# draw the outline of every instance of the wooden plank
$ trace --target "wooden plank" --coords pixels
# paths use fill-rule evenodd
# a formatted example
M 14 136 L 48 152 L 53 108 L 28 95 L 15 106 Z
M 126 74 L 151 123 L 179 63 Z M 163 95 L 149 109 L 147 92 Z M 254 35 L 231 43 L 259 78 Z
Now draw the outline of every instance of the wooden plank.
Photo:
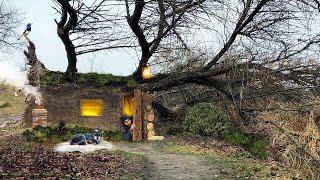
M 135 129 L 133 131 L 133 141 L 141 141 L 142 139 L 142 114 L 143 116 L 142 109 L 142 91 L 137 89 L 135 89 L 134 92 L 134 105 L 135 109 L 134 111 L 133 122 L 135 125 Z
M 149 92 L 145 92 L 144 95 L 145 93 L 145 102 L 146 104 L 151 106 L 152 108 L 152 103 L 153 99 L 151 95 L 150 96 Z
M 143 139 L 147 139 L 147 132 L 148 132 L 147 128 L 146 113 L 146 108 L 145 108 L 148 104 L 146 102 L 146 96 L 147 92 L 143 91 L 142 92 L 142 114 L 143 112 L 142 117 L 143 117 L 142 122 L 142 135 Z

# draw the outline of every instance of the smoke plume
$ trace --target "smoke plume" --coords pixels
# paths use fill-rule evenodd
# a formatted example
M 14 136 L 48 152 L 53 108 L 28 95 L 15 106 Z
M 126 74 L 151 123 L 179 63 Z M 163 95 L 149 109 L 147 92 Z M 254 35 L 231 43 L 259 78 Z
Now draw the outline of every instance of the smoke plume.
M 20 91 L 28 98 L 32 97 L 31 96 L 35 98 L 35 102 L 38 106 L 42 104 L 42 95 L 40 92 L 38 87 L 36 87 L 29 85 L 29 81 L 27 77 L 27 71 L 25 70 L 21 70 L 15 63 L 7 61 L 0 61 L 0 84 L 4 84 L 15 88 L 17 90 L 15 91 Z

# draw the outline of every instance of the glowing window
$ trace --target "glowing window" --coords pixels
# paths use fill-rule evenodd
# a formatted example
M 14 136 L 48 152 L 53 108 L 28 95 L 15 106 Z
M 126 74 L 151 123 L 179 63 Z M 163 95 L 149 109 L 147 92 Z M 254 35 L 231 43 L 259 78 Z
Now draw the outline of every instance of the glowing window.
M 101 100 L 83 99 L 80 103 L 80 108 L 81 116 L 91 117 L 95 117 L 102 116 L 103 106 L 103 101 Z
M 128 116 L 133 116 L 134 108 L 133 110 L 134 105 L 133 98 L 135 96 L 131 95 L 125 95 L 123 99 L 123 114 L 124 114 Z
M 144 67 L 143 67 L 142 71 L 142 75 L 143 79 L 150 79 L 152 77 L 151 68 L 150 66 L 146 66 Z

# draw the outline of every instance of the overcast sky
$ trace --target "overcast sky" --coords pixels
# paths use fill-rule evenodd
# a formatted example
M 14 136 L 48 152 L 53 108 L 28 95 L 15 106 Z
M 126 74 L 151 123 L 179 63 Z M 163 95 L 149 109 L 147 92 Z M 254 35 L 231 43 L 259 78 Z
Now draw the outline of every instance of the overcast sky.
M 38 58 L 46 65 L 48 69 L 53 70 L 65 71 L 67 66 L 67 59 L 63 44 L 57 35 L 56 30 L 56 25 L 53 18 L 60 19 L 59 14 L 55 14 L 55 10 L 51 9 L 53 4 L 51 0 L 6 0 L 21 11 L 24 15 L 25 19 L 21 26 L 20 31 L 22 32 L 27 23 L 32 23 L 32 31 L 29 37 L 36 45 Z M 130 74 L 135 70 L 138 63 L 139 56 L 140 55 L 133 51 L 130 54 L 123 50 L 116 50 L 112 51 L 107 51 L 98 54 L 78 57 L 78 72 L 88 72 L 93 71 L 101 73 L 110 73 L 118 75 L 126 75 Z M 234 23 L 230 23 L 225 30 L 223 27 L 225 23 L 217 23 L 213 18 L 209 24 L 213 25 L 216 31 L 207 31 L 195 28 L 193 32 L 188 37 L 184 37 L 185 43 L 191 41 L 195 46 L 203 51 L 208 51 L 207 59 L 211 59 L 216 53 L 221 48 L 228 38 L 225 34 L 230 34 L 233 29 Z M 0 59 L 6 59 L 13 60 L 19 63 L 19 65 L 23 65 L 25 58 L 22 52 L 16 51 L 16 53 L 11 53 L 9 57 L 4 57 L 0 52 Z M 232 16 L 228 10 L 224 11 L 223 8 L 217 7 L 222 16 L 228 16 L 228 20 L 233 19 L 231 18 L 237 19 L 238 15 Z M 314 23 L 310 25 L 310 29 L 307 33 L 314 34 L 320 32 L 318 23 Z M 264 47 L 268 53 L 269 52 L 268 47 Z M 305 34 L 307 32 L 302 32 L 298 35 Z M 294 37 L 287 37 L 291 40 Z M 92 0 L 84 0 L 87 1 L 92 2 Z M 273 49 L 278 47 L 275 45 Z M 250 45 L 255 46 L 255 43 Z
M 14 6 L 21 10 L 24 14 L 25 19 L 21 27 L 22 32 L 27 23 L 32 23 L 32 31 L 29 37 L 36 45 L 38 58 L 51 70 L 65 71 L 67 66 L 66 52 L 62 43 L 56 33 L 56 25 L 53 18 L 60 18 L 51 7 L 53 4 L 51 0 L 8 0 Z M 89 56 L 82 56 L 78 57 L 78 72 L 88 72 L 93 71 L 107 73 L 111 73 L 119 75 L 128 75 L 134 71 L 137 63 L 137 59 L 132 57 L 136 54 L 129 54 L 124 51 L 117 50 L 111 52 L 107 51 L 102 54 L 88 57 Z M 25 59 L 21 51 L 14 54 L 10 54 L 9 58 L 22 65 Z

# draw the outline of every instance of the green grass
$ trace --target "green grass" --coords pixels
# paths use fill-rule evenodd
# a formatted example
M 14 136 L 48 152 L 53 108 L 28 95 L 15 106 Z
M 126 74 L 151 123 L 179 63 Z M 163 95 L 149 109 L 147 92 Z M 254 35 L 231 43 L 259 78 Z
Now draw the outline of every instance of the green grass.
M 5 90 L 2 92 L 0 92 L 0 115 L 3 114 L 9 114 L 7 115 L 19 113 L 23 112 L 23 111 L 25 104 L 25 97 L 21 95 L 17 96 L 15 96 L 13 91 L 10 91 L 8 87 L 0 84 L 0 89 Z
M 154 142 L 153 145 L 160 152 L 171 153 L 176 154 L 196 156 L 206 159 L 207 163 L 214 166 L 222 171 L 219 178 L 224 179 L 224 178 L 231 179 L 246 179 L 250 178 L 255 179 L 268 179 L 273 178 L 272 174 L 274 173 L 270 168 L 265 161 L 261 161 L 257 160 L 253 157 L 251 153 L 247 152 L 243 153 L 229 155 L 221 153 L 217 149 L 213 148 L 204 148 L 198 145 L 187 145 L 183 143 L 179 142 L 169 142 L 163 141 L 165 142 Z M 289 173 L 286 171 L 282 171 L 276 173 L 286 175 Z M 225 176 L 222 175 L 225 174 Z
M 163 151 L 169 153 L 181 154 L 199 156 L 204 156 L 202 155 L 209 156 L 214 156 L 216 153 L 217 152 L 213 149 L 205 149 L 201 147 L 193 145 L 189 145 L 179 144 L 172 142 L 164 141 L 162 142 L 156 142 L 153 144 L 159 151 Z
M 267 151 L 267 145 L 268 145 L 267 141 L 265 137 L 252 135 L 245 132 L 240 129 L 231 128 L 230 130 L 219 137 L 216 138 L 219 140 L 224 141 L 230 144 L 235 146 L 242 147 L 256 157 L 263 160 L 267 159 L 268 156 Z M 170 135 L 177 138 L 193 137 L 197 138 L 201 138 L 203 136 L 198 135 L 194 135 L 182 130 L 183 129 L 170 129 L 166 132 Z M 179 150 L 183 150 L 183 147 L 182 149 Z
M 0 101 L 0 108 L 3 108 L 11 106 L 10 105 L 8 102 L 4 101 Z
M 75 134 L 82 133 L 88 133 L 92 132 L 93 129 L 88 127 L 78 126 L 65 126 L 60 124 L 59 126 L 39 127 L 32 129 L 24 130 L 23 135 L 28 141 L 33 142 L 49 144 L 55 144 L 66 141 L 70 140 Z M 123 138 L 121 132 L 117 131 L 104 131 L 104 135 L 103 133 L 104 140 L 109 141 L 119 141 Z

